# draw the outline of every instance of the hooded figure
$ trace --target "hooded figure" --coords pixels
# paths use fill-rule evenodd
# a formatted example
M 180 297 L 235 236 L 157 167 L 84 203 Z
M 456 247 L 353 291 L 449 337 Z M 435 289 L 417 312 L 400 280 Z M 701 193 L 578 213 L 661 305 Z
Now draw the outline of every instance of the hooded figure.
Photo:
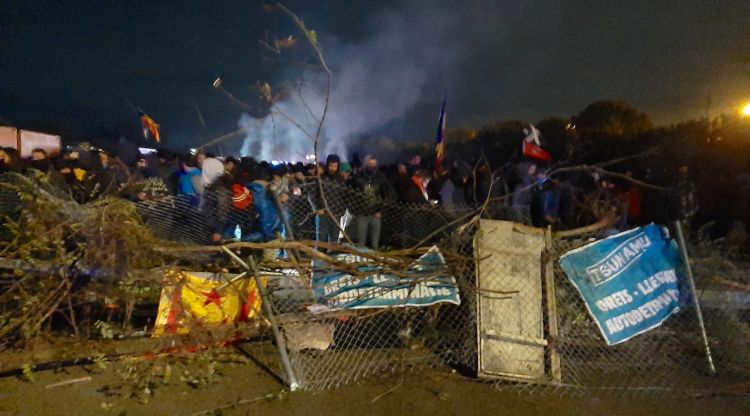
M 310 202 L 314 211 L 318 212 L 316 219 L 316 240 L 326 242 L 337 242 L 339 231 L 338 221 L 347 208 L 344 199 L 344 194 L 345 186 L 343 178 L 340 173 L 340 159 L 335 153 L 327 156 L 325 170 L 320 176 L 321 186 L 313 186 L 310 196 Z M 320 192 L 320 188 L 322 188 L 325 195 L 325 200 L 331 212 L 325 212 L 326 207 Z

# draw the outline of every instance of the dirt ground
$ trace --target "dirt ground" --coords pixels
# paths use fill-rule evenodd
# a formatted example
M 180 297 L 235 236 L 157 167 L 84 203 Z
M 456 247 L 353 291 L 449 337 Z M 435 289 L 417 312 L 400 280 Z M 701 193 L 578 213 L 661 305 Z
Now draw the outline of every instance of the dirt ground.
M 181 364 L 171 361 L 173 370 L 171 381 L 164 382 L 164 361 L 154 360 L 143 367 L 144 359 L 128 365 L 118 361 L 29 373 L 24 376 L 0 378 L 0 415 L 245 415 L 268 414 L 299 415 L 397 415 L 487 415 L 491 414 L 560 415 L 602 414 L 611 415 L 750 415 L 750 399 L 746 396 L 707 397 L 700 398 L 634 397 L 627 398 L 596 394 L 570 395 L 530 393 L 511 388 L 499 390 L 491 384 L 470 379 L 444 369 L 394 374 L 323 392 L 289 392 L 273 377 L 253 363 L 225 353 L 221 358 L 180 360 Z M 7 371 L 25 360 L 58 359 L 63 357 L 46 349 L 38 349 L 32 352 L 0 352 L 0 371 Z M 161 371 L 146 395 L 128 376 L 128 371 L 138 367 L 141 372 Z M 150 341 L 143 340 L 126 344 L 133 350 L 147 346 Z M 87 381 L 55 387 L 50 384 L 82 378 Z M 109 353 L 123 350 L 121 346 L 104 348 L 97 346 L 99 350 Z M 206 363 L 217 363 L 210 375 L 206 380 Z

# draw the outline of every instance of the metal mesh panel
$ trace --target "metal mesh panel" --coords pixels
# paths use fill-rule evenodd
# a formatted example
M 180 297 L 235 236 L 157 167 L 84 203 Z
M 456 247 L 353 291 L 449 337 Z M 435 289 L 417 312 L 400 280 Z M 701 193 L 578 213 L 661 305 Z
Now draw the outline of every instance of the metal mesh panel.
M 721 377 L 711 377 L 693 303 L 684 304 L 678 313 L 666 320 L 663 325 L 619 345 L 607 346 L 580 296 L 555 260 L 554 271 L 558 310 L 559 336 L 552 339 L 560 354 L 562 365 L 562 385 L 581 386 L 599 389 L 610 389 L 640 391 L 656 391 L 667 390 L 684 392 L 709 388 L 718 388 L 723 383 L 731 383 L 740 368 L 748 368 L 747 353 L 737 354 L 736 343 L 747 341 L 747 323 L 740 323 L 736 314 L 734 324 L 719 328 L 730 310 L 728 304 L 720 305 L 728 309 L 704 308 L 703 312 L 710 343 Z M 555 240 L 552 249 L 552 258 L 558 258 L 563 253 L 593 241 L 595 237 Z M 728 358 L 726 351 L 736 351 Z
M 578 293 L 556 262 L 564 252 L 591 242 L 598 234 L 545 240 L 544 231 L 516 224 L 477 222 L 477 217 L 505 220 L 515 217 L 500 198 L 482 206 L 433 207 L 429 204 L 411 205 L 391 200 L 372 200 L 353 188 L 327 184 L 328 208 L 347 232 L 339 242 L 358 244 L 361 240 L 356 217 L 371 215 L 374 203 L 382 214 L 379 248 L 396 257 L 401 249 L 435 244 L 446 256 L 449 275 L 454 276 L 461 300 L 459 306 L 445 303 L 424 307 L 406 307 L 313 314 L 306 307 L 315 303 L 310 276 L 289 273 L 288 254 L 277 250 L 263 252 L 260 273 L 268 278 L 270 301 L 282 329 L 294 372 L 303 388 L 315 390 L 336 387 L 384 371 L 404 371 L 437 366 L 451 367 L 469 375 L 491 377 L 499 388 L 516 388 L 536 392 L 564 389 L 583 392 L 592 389 L 626 392 L 681 392 L 716 389 L 746 381 L 750 362 L 747 304 L 722 297 L 729 293 L 713 284 L 710 275 L 723 272 L 728 280 L 741 283 L 732 292 L 746 297 L 748 264 L 736 259 L 708 267 L 717 250 L 691 246 L 708 335 L 718 372 L 717 376 L 709 376 L 694 307 L 686 305 L 660 327 L 617 346 L 607 347 Z M 136 203 L 141 220 L 160 238 L 188 245 L 209 244 L 220 217 L 225 239 L 237 229 L 244 240 L 258 227 L 258 212 L 224 209 L 180 196 L 163 196 Z M 276 230 L 297 240 L 315 240 L 317 223 L 326 215 L 316 211 L 314 199 L 319 185 L 313 180 L 289 186 L 300 189 L 277 207 Z M 284 374 L 267 334 L 256 343 L 243 344 L 244 349 L 278 374 Z M 0 211 L 12 220 L 25 205 L 16 192 L 0 189 Z M 330 254 L 337 252 L 336 246 L 319 249 Z M 50 196 L 74 204 L 62 195 Z M 4 177 L 2 182 L 12 182 L 14 177 Z M 339 219 L 350 214 L 349 223 Z

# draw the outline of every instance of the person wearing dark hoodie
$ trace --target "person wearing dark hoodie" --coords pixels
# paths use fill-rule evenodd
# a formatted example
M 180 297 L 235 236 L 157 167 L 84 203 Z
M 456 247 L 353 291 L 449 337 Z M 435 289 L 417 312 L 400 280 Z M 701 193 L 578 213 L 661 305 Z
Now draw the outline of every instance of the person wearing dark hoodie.
M 316 240 L 324 242 L 337 242 L 339 233 L 338 219 L 344 214 L 345 206 L 342 196 L 345 185 L 339 170 L 340 163 L 340 159 L 336 154 L 331 154 L 327 157 L 324 171 L 319 175 L 321 183 L 320 186 L 313 185 L 309 200 L 314 212 L 316 212 Z M 326 212 L 326 203 L 330 212 Z M 324 191 L 321 196 L 320 188 Z M 323 196 L 325 196 L 325 204 Z
M 401 237 L 401 242 L 403 247 L 407 247 L 419 241 L 428 234 L 436 224 L 430 223 L 434 220 L 430 207 L 436 205 L 437 201 L 430 195 L 429 186 L 431 179 L 431 172 L 425 169 L 419 169 L 412 175 L 410 184 L 401 201 L 411 205 L 402 218 Z
M 397 195 L 400 200 L 405 200 L 407 192 L 411 186 L 411 177 L 409 173 L 408 169 L 406 165 L 401 163 L 396 166 L 396 171 L 393 177 L 392 182 L 393 187 L 395 190 Z
M 123 196 L 135 202 L 160 199 L 170 194 L 168 187 L 158 175 L 158 158 L 153 155 L 141 155 L 133 168 L 127 184 L 120 191 Z
M 55 169 L 46 151 L 40 148 L 36 148 L 32 150 L 30 165 L 32 169 L 37 171 L 43 176 L 41 177 L 42 187 L 52 192 L 66 194 L 69 192 L 69 188 L 62 174 Z
M 103 168 L 98 152 L 92 151 L 80 151 L 78 154 L 78 166 L 74 170 L 75 175 L 81 183 L 80 198 L 79 202 L 87 202 L 95 200 L 104 195 L 108 195 L 118 191 L 119 186 L 113 174 Z
M 352 183 L 353 187 L 362 193 L 360 197 L 362 199 L 361 203 L 357 203 L 353 209 L 355 216 L 355 221 L 357 233 L 356 237 L 356 241 L 359 246 L 365 247 L 367 242 L 368 228 L 370 232 L 370 248 L 377 250 L 379 247 L 382 219 L 383 201 L 390 199 L 392 193 L 388 182 L 384 174 L 378 170 L 377 159 L 369 155 L 364 158 L 363 167 L 359 173 L 353 177 Z

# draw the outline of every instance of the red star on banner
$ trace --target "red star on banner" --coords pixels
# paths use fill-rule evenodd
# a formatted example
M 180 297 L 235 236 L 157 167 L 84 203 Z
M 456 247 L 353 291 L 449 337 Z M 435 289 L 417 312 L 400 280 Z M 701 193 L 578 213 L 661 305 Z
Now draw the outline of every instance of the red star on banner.
M 206 306 L 212 303 L 221 308 L 221 295 L 214 289 L 213 289 L 209 292 L 203 294 L 206 296 L 206 300 L 204 302 L 203 306 Z

